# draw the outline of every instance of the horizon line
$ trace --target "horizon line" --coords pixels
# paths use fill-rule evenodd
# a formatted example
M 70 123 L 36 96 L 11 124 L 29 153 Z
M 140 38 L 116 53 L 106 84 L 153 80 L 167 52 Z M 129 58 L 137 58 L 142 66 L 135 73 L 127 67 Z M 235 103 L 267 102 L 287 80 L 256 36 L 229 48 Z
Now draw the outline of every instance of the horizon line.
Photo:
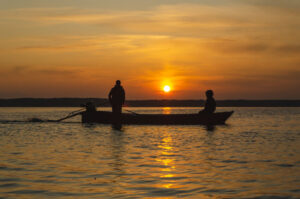
M 96 97 L 17 97 L 15 98 L 0 98 L 0 100 L 8 100 L 25 99 L 97 99 L 108 100 L 108 98 Z M 280 99 L 276 98 L 278 99 L 216 99 L 214 100 L 221 101 L 228 101 L 232 100 L 239 101 L 299 101 L 300 99 Z M 190 101 L 205 100 L 205 98 L 199 98 L 197 99 L 128 99 L 124 101 Z

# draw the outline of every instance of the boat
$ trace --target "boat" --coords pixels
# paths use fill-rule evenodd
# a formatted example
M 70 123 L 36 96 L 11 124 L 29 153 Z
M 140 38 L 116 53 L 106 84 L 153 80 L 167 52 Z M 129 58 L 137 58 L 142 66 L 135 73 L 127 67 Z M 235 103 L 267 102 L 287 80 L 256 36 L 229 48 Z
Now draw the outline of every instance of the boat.
M 232 115 L 234 111 L 228 112 L 218 112 L 209 114 L 205 113 L 193 114 L 148 114 L 126 113 L 122 113 L 117 121 L 118 123 L 123 124 L 139 124 L 143 125 L 144 124 L 149 125 L 147 124 L 154 125 L 210 125 L 225 124 L 226 120 Z M 116 123 L 116 118 L 114 117 L 112 112 L 104 111 L 85 111 L 80 113 L 82 117 L 82 123 L 95 123 L 112 124 Z

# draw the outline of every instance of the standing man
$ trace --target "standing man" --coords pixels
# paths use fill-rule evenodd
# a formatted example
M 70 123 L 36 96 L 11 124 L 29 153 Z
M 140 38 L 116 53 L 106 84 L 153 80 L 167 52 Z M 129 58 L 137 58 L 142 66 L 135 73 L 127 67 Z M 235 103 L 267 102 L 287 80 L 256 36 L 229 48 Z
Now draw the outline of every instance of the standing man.
M 112 106 L 112 111 L 115 118 L 116 119 L 121 115 L 122 109 L 122 105 L 124 104 L 125 100 L 125 92 L 122 86 L 121 85 L 121 81 L 117 79 L 116 84 L 111 90 L 108 97 L 109 97 L 109 100 Z

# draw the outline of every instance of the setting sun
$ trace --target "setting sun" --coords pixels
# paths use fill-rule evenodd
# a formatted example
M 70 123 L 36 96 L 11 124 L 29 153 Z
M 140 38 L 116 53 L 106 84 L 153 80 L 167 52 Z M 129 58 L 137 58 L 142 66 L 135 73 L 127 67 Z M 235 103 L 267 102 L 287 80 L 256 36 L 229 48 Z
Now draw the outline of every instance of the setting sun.
M 169 92 L 171 90 L 170 86 L 166 85 L 166 87 L 165 85 L 163 89 L 164 91 L 165 92 Z

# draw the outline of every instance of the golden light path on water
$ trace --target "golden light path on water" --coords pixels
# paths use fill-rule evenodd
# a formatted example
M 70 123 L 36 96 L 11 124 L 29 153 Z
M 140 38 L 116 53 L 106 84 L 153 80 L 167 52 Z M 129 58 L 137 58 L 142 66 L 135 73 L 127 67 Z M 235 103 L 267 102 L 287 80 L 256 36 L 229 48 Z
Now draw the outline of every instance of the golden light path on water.
M 172 138 L 169 134 L 164 132 L 162 140 L 159 146 L 158 146 L 161 150 L 159 155 L 156 161 L 167 167 L 165 168 L 161 168 L 162 175 L 161 173 L 160 178 L 167 179 L 167 182 L 160 185 L 161 187 L 166 188 L 173 188 L 174 184 L 173 185 L 172 180 L 168 180 L 169 178 L 173 178 L 176 177 L 176 176 L 173 171 L 177 169 L 176 168 L 173 162 L 175 158 L 171 158 L 173 154 L 172 139 Z

